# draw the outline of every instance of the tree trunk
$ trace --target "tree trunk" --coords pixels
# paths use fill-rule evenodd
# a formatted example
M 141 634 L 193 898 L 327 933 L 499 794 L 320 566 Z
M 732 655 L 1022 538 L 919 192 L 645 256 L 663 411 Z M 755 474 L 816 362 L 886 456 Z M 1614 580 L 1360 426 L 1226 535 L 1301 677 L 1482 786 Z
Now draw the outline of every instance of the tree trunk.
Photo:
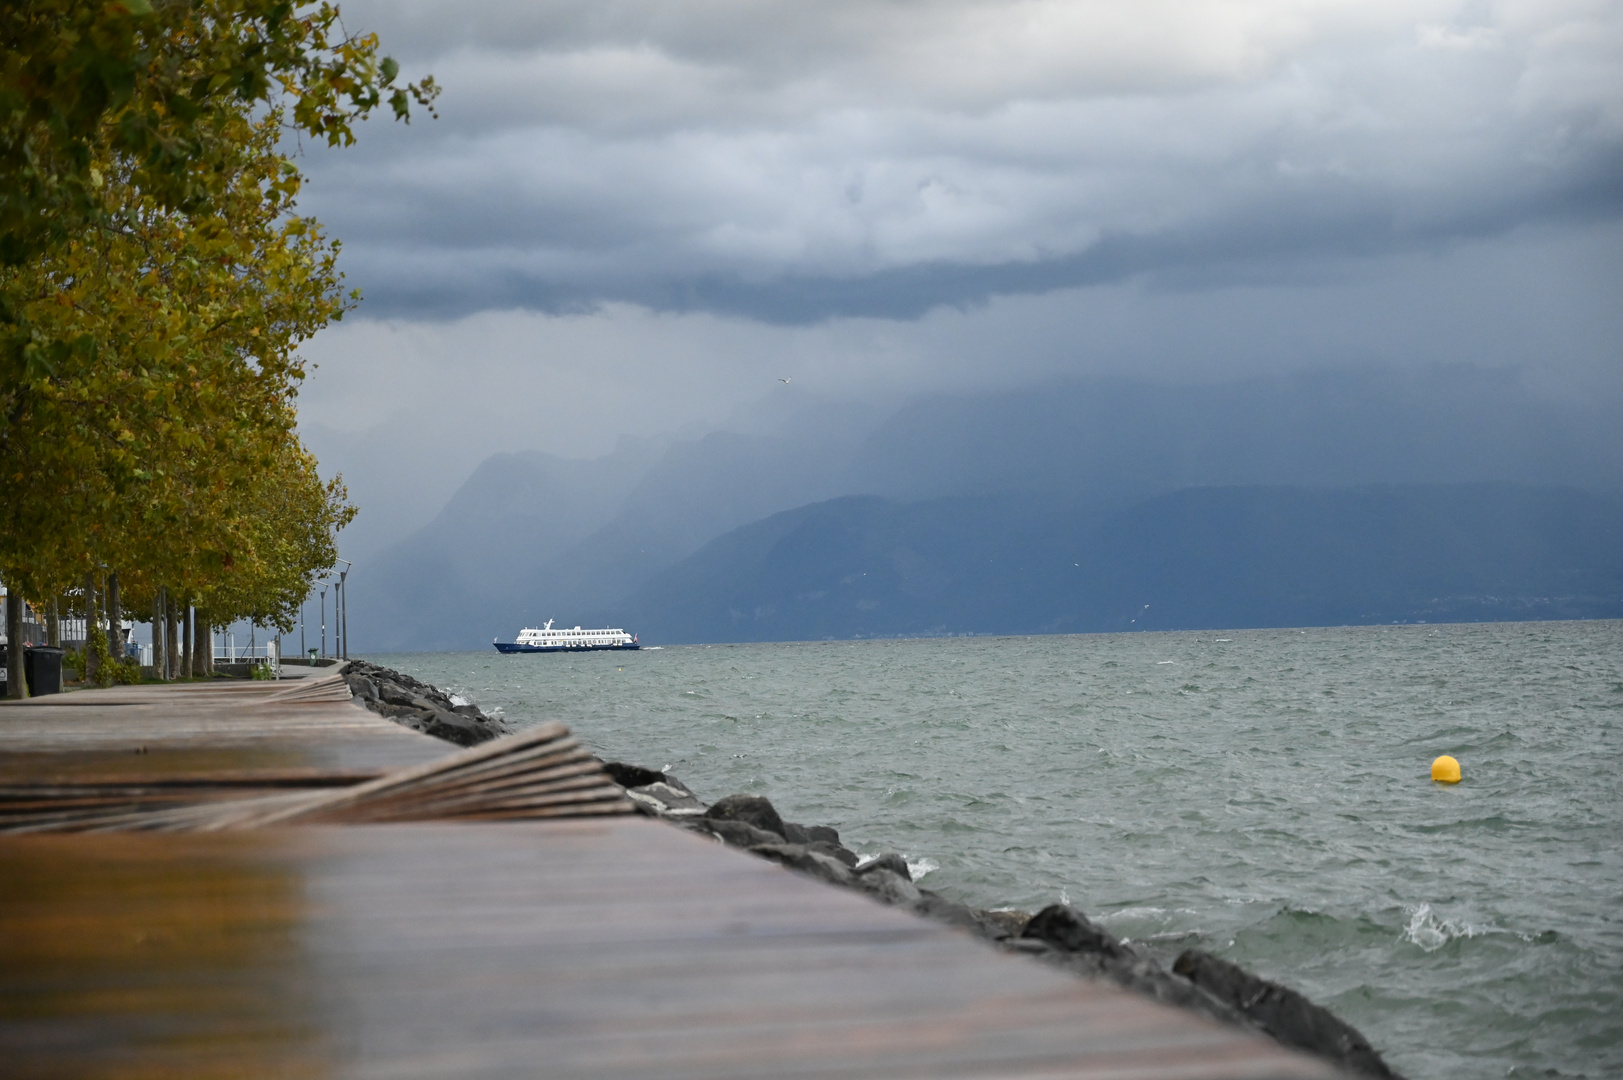
M 193 672 L 193 611 L 189 602 L 183 602 L 181 606 L 182 630 L 180 671 L 183 678 L 190 678 Z
M 208 660 L 212 651 L 209 640 L 208 632 L 209 628 L 206 613 L 200 609 L 196 609 L 193 617 L 192 656 L 191 674 L 195 677 L 205 677 L 208 673 Z
M 168 681 L 179 677 L 180 673 L 177 660 L 177 638 L 178 606 L 176 601 L 170 596 L 165 587 L 165 680 Z
M 166 652 L 164 638 L 164 630 L 166 619 L 166 591 L 160 586 L 155 590 L 152 613 L 152 661 L 154 677 L 160 681 L 167 681 L 167 671 L 165 663 Z
M 52 595 L 47 610 L 47 645 L 54 648 L 61 648 L 61 633 L 58 596 Z
M 7 643 L 7 697 L 19 699 L 28 697 L 25 677 L 23 635 L 23 605 L 19 592 L 9 588 L 4 600 Z
M 107 581 L 107 609 L 109 622 L 108 633 L 109 651 L 116 662 L 123 662 L 126 653 L 122 629 L 123 613 L 117 572 L 110 572 Z
M 94 574 L 86 576 L 84 583 L 85 635 L 83 650 L 83 678 L 85 682 L 95 681 L 99 675 L 99 658 L 96 652 L 91 646 L 92 636 L 100 632 L 100 621 L 98 611 L 97 593 Z

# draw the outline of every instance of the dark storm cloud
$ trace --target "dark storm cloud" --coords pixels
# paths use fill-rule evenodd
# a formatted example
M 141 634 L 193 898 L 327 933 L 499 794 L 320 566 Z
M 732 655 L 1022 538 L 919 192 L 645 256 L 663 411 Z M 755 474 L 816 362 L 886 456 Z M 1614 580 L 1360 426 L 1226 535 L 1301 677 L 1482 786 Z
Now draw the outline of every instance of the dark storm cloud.
M 1153 285 L 1175 288 L 1298 281 L 1306 263 L 1431 251 L 1441 246 L 1492 237 L 1528 221 L 1577 226 L 1616 218 L 1623 206 L 1623 159 L 1585 175 L 1573 175 L 1568 189 L 1539 192 L 1440 220 L 1408 222 L 1389 205 L 1372 201 L 1347 207 L 1334 219 L 1311 200 L 1282 203 L 1167 235 L 1104 234 L 1084 251 L 1051 259 L 976 265 L 939 259 L 855 276 L 789 273 L 759 281 L 717 270 L 658 276 L 612 262 L 597 273 L 585 266 L 566 276 L 550 272 L 545 259 L 528 259 L 507 247 L 513 237 L 492 238 L 494 250 L 452 242 L 401 249 L 381 238 L 348 263 L 352 272 L 370 284 L 367 314 L 373 317 L 455 317 L 477 310 L 523 308 L 552 313 L 587 312 L 603 301 L 627 302 L 665 311 L 707 311 L 781 323 L 807 322 L 834 316 L 913 319 L 938 306 L 974 306 L 1000 295 L 1033 294 L 1140 278 Z M 579 224 L 560 221 L 551 236 L 569 235 Z
M 446 84 L 442 120 L 369 130 L 357 149 L 312 155 L 307 207 L 346 240 L 345 266 L 374 316 L 451 317 L 495 307 L 574 312 L 608 301 L 792 323 L 842 316 L 914 317 L 934 307 L 1141 277 L 1184 288 L 1242 278 L 1289 277 L 1302 261 L 1386 256 L 1503 234 L 1528 224 L 1613 219 L 1623 211 L 1623 4 L 1575 0 L 1512 2 L 1245 0 L 1205 5 L 1147 2 L 653 3 L 346 4 L 350 24 L 380 31 L 386 48 Z

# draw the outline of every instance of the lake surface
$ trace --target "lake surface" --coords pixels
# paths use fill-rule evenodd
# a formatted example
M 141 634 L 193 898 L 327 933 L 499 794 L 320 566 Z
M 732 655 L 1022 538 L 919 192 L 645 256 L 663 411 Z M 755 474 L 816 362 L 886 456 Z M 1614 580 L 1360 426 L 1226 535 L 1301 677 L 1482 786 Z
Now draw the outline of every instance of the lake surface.
M 374 657 L 523 723 L 560 719 L 600 756 L 671 771 L 708 801 L 736 791 L 767 795 L 789 821 L 834 825 L 854 851 L 901 850 L 927 888 L 976 906 L 1036 909 L 1061 898 L 1169 960 L 1186 947 L 1204 948 L 1303 991 L 1353 1023 L 1410 1079 L 1623 1076 L 1623 622 L 1581 622 L 697 646 L 583 655 L 418 654 Z M 1429 781 L 1429 762 L 1444 752 L 1461 760 L 1465 781 L 1453 787 Z

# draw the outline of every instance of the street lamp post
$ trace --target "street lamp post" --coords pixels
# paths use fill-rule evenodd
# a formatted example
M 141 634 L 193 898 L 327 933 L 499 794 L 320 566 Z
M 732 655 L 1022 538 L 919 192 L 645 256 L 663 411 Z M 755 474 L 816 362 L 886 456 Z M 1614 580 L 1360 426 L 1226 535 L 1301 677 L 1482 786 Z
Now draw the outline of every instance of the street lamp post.
M 353 564 L 348 560 L 340 559 L 336 561 L 344 563 L 344 569 L 340 571 L 335 612 L 335 617 L 340 645 L 339 654 L 342 658 L 347 660 L 348 639 L 347 632 L 347 587 L 346 583 L 347 573 Z
M 327 591 L 327 586 L 324 582 L 320 588 L 320 634 L 321 650 L 320 655 L 325 658 L 326 654 L 325 596 Z

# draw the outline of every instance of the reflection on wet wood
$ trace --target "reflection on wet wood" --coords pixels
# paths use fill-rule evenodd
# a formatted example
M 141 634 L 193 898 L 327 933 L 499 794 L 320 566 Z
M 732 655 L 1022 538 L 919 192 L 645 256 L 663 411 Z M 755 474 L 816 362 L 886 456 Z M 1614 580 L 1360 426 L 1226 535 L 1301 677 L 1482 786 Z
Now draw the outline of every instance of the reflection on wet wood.
M 193 852 L 182 868 L 139 847 L 104 847 L 88 857 L 37 844 L 0 847 L 0 1055 L 6 1076 L 142 1078 L 163 1075 L 212 1078 L 259 1076 L 318 1077 L 329 1071 L 309 967 L 299 951 L 308 902 L 299 868 L 254 852 Z
M 985 947 L 962 935 L 644 818 L 611 818 L 566 823 L 285 828 L 216 834 L 118 834 L 0 837 L 0 1055 L 13 1076 L 538 1076 L 715 1080 L 732 1077 L 1331 1077 L 1330 1069 L 1252 1037 Z

